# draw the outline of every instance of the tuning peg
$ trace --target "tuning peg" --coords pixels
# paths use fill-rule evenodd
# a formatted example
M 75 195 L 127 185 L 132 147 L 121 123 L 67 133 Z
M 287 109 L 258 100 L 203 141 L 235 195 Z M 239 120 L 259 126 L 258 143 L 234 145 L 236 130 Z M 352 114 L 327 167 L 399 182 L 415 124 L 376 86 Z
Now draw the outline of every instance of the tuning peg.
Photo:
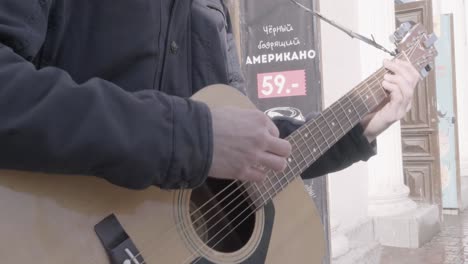
M 427 68 L 422 68 L 420 72 L 421 76 L 424 78 L 428 76 L 429 73 L 430 72 L 425 69 Z
M 432 47 L 437 40 L 438 39 L 436 35 L 433 33 L 431 34 L 430 34 L 426 40 L 425 42 L 424 40 L 424 45 L 427 49 L 428 48 Z
M 426 65 L 425 69 L 428 73 L 429 72 L 433 70 L 433 64 L 431 63 L 427 65 Z
M 429 64 L 428 64 L 423 68 L 421 69 L 420 73 L 423 78 L 427 77 L 430 71 L 432 71 L 433 67 L 433 64 L 431 63 Z
M 401 42 L 400 41 L 404 38 L 411 28 L 412 27 L 412 23 L 410 22 L 406 22 L 402 23 L 390 38 L 391 41 L 395 43 Z
M 403 33 L 405 34 L 409 31 L 414 23 L 415 22 L 409 21 L 403 23 L 399 26 L 398 31 L 404 32 Z

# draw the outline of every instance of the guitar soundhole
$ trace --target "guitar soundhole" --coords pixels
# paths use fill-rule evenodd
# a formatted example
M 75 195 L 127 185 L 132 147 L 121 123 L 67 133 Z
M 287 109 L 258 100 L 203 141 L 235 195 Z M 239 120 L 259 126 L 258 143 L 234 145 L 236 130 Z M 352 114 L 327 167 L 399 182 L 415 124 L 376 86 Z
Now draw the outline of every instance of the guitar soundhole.
M 239 184 L 231 184 L 232 182 L 223 180 L 209 179 L 204 185 L 192 191 L 191 199 L 190 214 L 193 227 L 201 240 L 209 247 L 219 252 L 226 253 L 236 252 L 246 245 L 250 238 L 253 232 L 255 223 L 255 214 L 253 213 L 252 206 L 243 187 L 239 188 Z

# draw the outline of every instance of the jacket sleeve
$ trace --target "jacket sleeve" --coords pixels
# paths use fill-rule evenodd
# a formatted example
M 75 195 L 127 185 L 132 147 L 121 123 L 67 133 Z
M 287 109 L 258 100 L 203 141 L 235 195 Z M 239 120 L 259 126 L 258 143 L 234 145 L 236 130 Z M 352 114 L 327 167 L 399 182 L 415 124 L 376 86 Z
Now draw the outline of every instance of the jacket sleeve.
M 362 125 L 358 124 L 325 153 L 307 169 L 301 175 L 303 179 L 309 179 L 321 176 L 329 173 L 338 171 L 346 168 L 358 161 L 367 161 L 368 159 L 376 154 L 376 142 L 369 143 L 367 139 L 363 134 L 363 130 Z M 274 119 L 275 124 L 277 125 L 280 131 L 280 135 L 283 139 L 288 136 L 303 124 L 303 122 L 299 122 L 288 118 L 280 117 Z
M 106 179 L 112 183 L 129 188 L 139 189 L 154 185 L 164 188 L 195 187 L 204 181 L 211 165 L 212 151 L 212 129 L 210 111 L 203 103 L 171 96 L 152 90 L 130 93 L 112 83 L 96 78 L 78 85 L 66 72 L 51 66 L 38 71 L 30 61 L 37 56 L 45 38 L 50 1 L 26 0 L 1 0 L 0 8 L 0 168 L 53 173 L 94 175 Z

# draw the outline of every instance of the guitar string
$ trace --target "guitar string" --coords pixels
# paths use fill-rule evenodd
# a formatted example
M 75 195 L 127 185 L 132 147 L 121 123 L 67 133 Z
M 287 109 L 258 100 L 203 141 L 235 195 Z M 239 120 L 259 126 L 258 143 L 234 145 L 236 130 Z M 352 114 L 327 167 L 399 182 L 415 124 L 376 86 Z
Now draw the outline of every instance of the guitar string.
M 256 213 L 258 209 L 262 208 L 265 205 L 260 205 L 255 208 L 249 213 L 250 206 L 254 207 L 257 201 L 261 200 L 260 196 L 257 200 L 239 213 L 232 219 L 230 221 L 226 226 L 222 228 L 216 233 L 207 241 L 202 245 L 203 248 L 207 248 L 209 249 L 214 248 L 225 239 L 233 232 L 252 215 Z M 222 235 L 222 233 L 232 226 L 231 223 L 235 223 L 236 220 L 245 215 L 243 214 L 247 213 L 243 220 L 241 220 L 233 227 L 212 246 L 209 245 L 215 238 L 218 239 L 218 236 Z M 222 217 L 227 217 L 232 213 L 242 204 L 247 201 L 245 199 L 243 201 L 229 212 Z M 220 220 L 210 226 L 212 227 L 199 236 L 203 237 L 206 234 L 213 228 L 217 226 L 220 222 Z M 190 261 L 191 258 L 196 257 L 196 254 L 192 254 L 192 256 L 189 256 L 187 260 Z M 273 190 L 276 186 L 282 182 L 276 182 L 272 188 Z M 192 263 L 195 264 L 197 263 L 202 259 L 200 258 Z M 200 251 L 202 249 L 198 247 L 198 254 L 202 255 Z M 290 183 L 290 179 L 287 179 L 288 184 Z M 294 177 L 291 181 L 295 180 Z M 185 263 L 186 261 L 182 262 Z
M 238 179 L 230 184 L 217 194 L 209 200 L 204 204 L 195 210 L 192 214 L 193 215 L 203 208 L 205 206 L 212 201 L 218 196 L 229 188 L 233 186 L 232 185 L 238 182 Z M 233 192 L 226 196 L 225 196 L 223 200 L 221 200 L 218 204 L 222 203 L 222 202 L 232 194 L 233 194 Z M 210 212 L 210 210 L 214 209 L 214 207 L 210 208 L 207 212 L 204 213 L 206 214 Z M 201 218 L 205 216 L 203 215 L 202 215 Z M 194 221 L 195 223 L 198 219 Z M 243 186 L 239 186 L 238 188 L 241 187 Z M 360 88 L 356 89 L 357 90 Z M 349 119 L 347 116 L 346 117 Z M 235 191 L 238 189 L 234 190 Z M 334 112 L 333 114 L 335 114 Z
M 213 207 L 212 207 L 206 212 L 202 215 L 200 216 L 196 219 L 192 221 L 194 225 L 206 215 L 211 211 L 215 209 L 217 205 L 221 204 L 223 201 L 230 197 L 238 190 L 244 186 L 240 184 L 237 188 L 227 195 Z M 203 205 L 195 210 L 196 211 L 192 212 L 190 216 L 194 215 L 194 214 L 200 210 L 208 204 L 218 196 L 225 192 L 228 188 L 232 187 L 232 185 L 239 182 L 238 180 L 234 181 L 213 197 Z M 162 234 L 164 235 L 176 228 L 177 228 L 177 225 L 181 225 L 183 223 L 177 223 L 172 229 L 165 232 Z M 207 220 L 205 220 L 205 225 L 207 225 L 211 219 L 221 212 L 222 211 L 220 211 Z M 247 188 L 246 189 L 241 195 L 249 191 L 249 189 L 256 189 L 252 185 Z M 235 197 L 230 203 L 226 205 L 226 207 L 233 203 L 238 197 Z M 139 257 L 143 252 L 143 249 L 139 254 L 135 256 L 135 258 Z M 349 102 L 351 101 L 347 101 L 346 103 L 345 101 L 345 107 L 348 107 Z M 313 137 L 314 137 L 319 134 L 320 134 L 320 131 L 313 135 Z M 322 149 L 323 145 L 319 145 L 319 149 Z M 301 163 L 297 165 L 295 169 L 304 162 L 301 162 Z M 346 116 L 344 119 L 348 118 L 349 119 L 350 118 Z M 342 121 L 342 117 L 340 117 L 340 121 Z M 265 200 L 263 196 L 258 198 L 262 198 Z M 265 185 L 262 186 L 266 189 Z M 363 88 L 364 86 L 360 87 L 358 88 Z M 301 144 L 302 147 L 305 144 Z M 201 229 L 204 226 L 200 226 Z M 157 236 L 161 238 L 161 235 Z M 293 168 L 291 171 L 294 172 Z M 257 185 L 255 187 L 258 189 Z M 322 123 L 319 125 L 323 125 Z M 282 185 L 280 181 L 279 183 Z M 340 137 L 342 136 L 337 136 Z
M 259 206 L 261 207 L 257 208 L 250 213 L 234 227 L 233 227 L 231 231 L 230 231 L 223 237 L 213 246 L 210 248 L 214 248 L 215 247 L 231 233 L 235 231 L 238 226 L 244 222 L 254 213 L 260 208 L 263 206 Z M 221 230 L 213 236 L 210 240 L 203 245 L 205 248 L 211 241 L 211 240 L 215 238 L 222 230 Z M 247 207 L 243 212 L 239 213 L 239 214 L 236 218 L 243 214 L 245 210 L 249 209 Z M 198 263 L 201 259 L 200 257 L 196 262 L 192 263 L 194 264 Z M 413 51 L 409 52 L 411 53 L 410 57 L 412 55 L 416 48 L 416 46 Z M 188 259 L 193 258 L 191 257 L 197 256 L 193 254 Z M 236 220 L 237 219 L 235 219 L 231 221 L 231 223 Z M 229 226 L 225 226 L 223 229 L 227 228 Z M 384 71 L 388 72 L 387 70 L 383 69 Z M 184 264 L 187 260 L 183 262 Z M 372 75 L 376 75 L 378 74 L 374 74 Z M 379 105 L 379 103 L 376 104 Z
M 213 248 L 215 247 L 231 233 L 235 231 L 237 227 L 241 224 L 247 219 L 249 218 L 252 213 L 250 213 L 250 214 L 234 227 L 233 227 L 231 231 L 230 231 L 223 237 L 213 246 L 211 247 Z M 193 263 L 194 264 L 198 263 L 202 258 L 199 258 L 198 260 Z M 188 258 L 189 259 L 191 258 L 195 255 L 191 254 L 193 255 Z M 257 209 L 256 209 L 252 212 L 256 212 Z M 412 54 L 415 50 L 414 50 L 410 53 Z M 219 232 L 212 238 L 213 239 Z M 207 244 L 211 241 L 209 241 L 205 244 Z M 205 245 L 203 246 L 207 247 L 207 245 Z M 225 229 L 227 227 L 226 225 Z M 240 215 L 243 213 L 239 214 Z M 185 261 L 184 262 L 185 264 Z
M 299 152 L 300 153 L 296 153 L 303 157 L 302 158 L 298 164 L 292 169 L 291 170 L 294 174 L 298 173 L 298 172 L 293 171 L 299 167 L 307 167 L 311 165 L 306 161 L 311 157 L 315 159 L 317 158 L 313 156 L 313 152 L 309 150 L 310 154 L 306 154 L 306 156 L 304 156 L 304 154 L 299 150 L 305 146 L 308 148 L 307 143 L 303 139 L 304 143 L 300 143 L 301 145 L 297 144 L 296 142 L 301 140 L 294 140 L 295 135 L 299 135 L 300 137 L 300 134 L 296 134 L 290 138 L 294 141 L 294 144 L 299 147 L 297 148 Z M 348 132 L 342 129 L 340 130 L 342 131 L 338 134 L 333 134 L 331 140 L 332 141 L 334 140 L 333 137 L 336 140 L 340 140 L 336 138 L 342 138 L 341 137 L 343 136 Z M 239 203 L 236 207 L 232 208 L 230 212 L 224 216 L 226 216 L 226 217 L 244 203 L 247 200 L 244 200 Z M 204 221 L 205 225 L 208 225 L 212 219 L 220 213 L 222 212 L 218 210 L 218 213 L 214 215 L 210 218 Z M 379 102 L 376 102 L 377 104 L 373 106 L 369 109 L 366 105 L 364 105 L 365 111 L 373 110 L 372 108 L 378 107 L 377 106 Z M 219 219 L 216 223 L 212 224 L 211 228 L 213 228 L 220 223 L 223 219 Z M 237 199 L 239 198 L 239 196 L 234 199 L 228 204 L 223 207 L 226 208 Z M 207 234 L 210 230 L 210 228 L 203 233 L 198 236 L 202 237 Z M 321 149 L 322 149 L 328 145 L 329 144 L 325 143 L 325 145 L 321 145 L 317 147 Z M 327 124 L 326 120 L 322 123 L 318 124 L 318 126 L 322 126 L 323 128 L 323 123 Z M 319 132 L 311 136 L 315 138 L 321 132 Z M 361 112 L 363 109 L 362 105 L 359 109 Z M 344 121 L 340 119 L 339 122 L 344 123 Z M 325 141 L 326 142 L 330 142 L 329 141 L 328 137 Z M 273 184 L 270 189 L 270 190 L 274 189 Z M 278 181 L 278 182 L 274 184 L 275 185 L 276 185 L 282 181 Z M 201 227 L 196 230 L 197 233 L 201 228 Z M 270 197 L 270 201 L 274 198 Z M 302 164 L 305 163 L 305 166 Z M 264 186 L 265 188 L 266 190 L 266 186 Z
M 239 181 L 235 181 L 232 183 L 227 187 L 223 189 L 223 190 L 210 200 L 213 200 L 214 198 L 222 193 L 229 188 L 229 186 L 231 186 L 237 182 Z M 135 257 L 136 258 L 140 256 L 143 252 L 144 251 L 140 251 Z M 176 226 L 183 223 L 178 223 L 171 229 L 174 229 L 178 227 Z M 362 88 L 361 84 L 356 90 L 358 90 Z M 209 201 L 202 206 L 204 206 L 210 202 L 211 201 Z M 276 182 L 275 185 L 279 183 L 282 183 L 280 182 Z M 233 194 L 231 192 L 228 196 L 229 196 Z M 283 177 L 284 179 L 287 175 L 286 173 L 285 177 Z M 383 70 L 385 69 L 380 69 L 380 71 Z M 241 186 L 240 186 L 238 187 L 243 187 Z M 198 208 L 201 209 L 201 208 L 202 207 Z M 198 211 L 198 210 L 199 209 L 195 210 Z M 374 75 L 376 75 L 375 73 Z M 302 144 L 301 146 L 303 146 Z M 250 187 L 252 187 L 251 185 Z M 169 229 L 168 231 L 170 231 Z
M 248 210 L 250 209 L 249 207 L 245 208 L 242 212 L 238 213 L 237 216 L 230 220 L 229 224 L 227 225 L 212 236 L 209 240 L 204 243 L 203 247 L 214 248 L 233 232 L 244 222 L 253 214 L 259 209 L 265 205 L 262 205 L 255 208 L 249 213 Z M 246 212 L 248 215 L 242 220 L 233 227 L 232 227 L 231 231 L 227 233 L 212 246 L 209 246 L 209 243 L 222 234 L 225 230 L 231 226 L 230 224 L 234 223 L 237 219 L 244 215 Z M 210 224 L 211 227 L 207 230 L 205 230 L 203 234 L 199 235 L 202 237 L 208 233 L 212 229 L 218 225 L 224 219 L 219 219 L 216 223 Z M 224 218 L 232 214 L 237 208 L 249 199 L 244 199 L 244 201 L 240 202 L 235 208 L 231 209 L 232 210 L 223 216 Z M 255 207 L 256 202 L 261 199 L 259 198 L 250 205 Z M 281 182 L 276 182 L 271 189 L 273 189 Z M 301 165 L 305 162 L 308 166 L 307 161 L 303 160 L 298 164 Z M 194 264 L 198 263 L 200 259 L 193 263 Z M 209 221 L 208 219 L 205 225 L 208 225 Z M 191 255 L 189 259 L 193 257 L 196 255 Z M 295 180 L 294 177 L 291 181 Z M 320 146 L 326 146 L 327 144 Z M 309 157 L 314 155 L 308 155 Z M 288 178 L 288 184 L 290 183 Z M 341 135 L 337 137 L 341 137 Z
M 254 203 L 262 200 L 262 197 L 258 197 L 256 201 L 254 201 Z M 234 219 L 234 221 L 246 211 L 245 209 L 244 211 L 239 214 L 239 216 Z M 215 236 L 206 243 L 208 243 L 215 238 L 219 234 L 215 234 Z M 230 215 L 232 211 L 236 209 L 239 205 L 235 207 L 231 212 L 227 213 L 227 215 Z M 282 183 L 279 181 L 275 183 L 275 186 Z M 297 167 L 304 162 L 300 162 L 296 167 Z M 205 225 L 209 223 L 209 219 L 208 221 L 204 223 Z M 219 223 L 216 223 L 212 226 L 215 226 Z M 145 263 L 147 262 L 144 262 L 141 264 Z M 319 146 L 321 147 L 324 145 Z M 294 172 L 293 170 L 290 171 Z M 239 203 L 242 204 L 242 203 L 243 202 Z M 259 209 L 261 207 L 260 205 Z M 289 184 L 289 179 L 288 182 Z M 273 189 L 272 187 L 271 189 Z M 203 236 L 202 234 L 201 236 Z
M 360 87 L 355 90 L 359 91 L 362 87 L 363 88 L 362 84 L 358 86 Z M 384 69 L 380 69 L 380 71 L 385 71 L 386 73 L 386 70 Z M 372 83 L 375 83 L 375 79 L 372 81 Z M 363 83 L 368 85 L 369 83 L 367 82 Z M 372 74 L 374 75 L 374 78 L 375 78 L 375 75 L 378 75 L 376 74 Z M 377 80 L 377 82 L 380 82 L 380 80 Z M 302 147 L 305 144 L 301 144 Z M 303 163 L 302 161 L 300 164 L 297 165 L 299 165 Z M 275 185 L 278 184 L 277 182 Z M 363 91 L 362 89 L 361 92 Z M 270 190 L 272 189 L 271 187 Z M 260 196 L 259 199 L 261 198 Z M 371 77 L 373 77 L 372 75 Z M 368 86 L 367 88 L 369 88 Z M 374 96 L 373 94 L 372 96 Z M 366 106 L 365 104 L 364 106 Z M 323 125 L 322 123 L 321 125 Z M 293 170 L 292 172 L 294 172 Z M 287 176 L 286 174 L 285 176 Z M 279 183 L 281 183 L 280 181 Z M 297 166 L 296 167 L 297 169 Z
M 221 201 L 218 202 L 218 204 L 221 204 L 225 199 L 229 197 L 242 186 L 239 186 L 239 187 L 228 195 L 224 197 Z M 212 207 L 204 214 L 197 219 L 192 222 L 196 223 L 200 218 L 202 218 L 212 210 L 216 207 Z M 229 184 L 228 186 L 219 193 L 216 195 L 218 195 L 223 192 L 228 188 L 232 186 L 232 184 Z M 193 215 L 201 209 L 201 207 L 200 207 L 191 214 Z M 214 199 L 211 199 L 207 202 L 210 202 Z M 347 116 L 345 117 L 349 119 Z M 228 205 L 225 206 L 229 206 L 229 203 Z M 337 120 L 339 119 L 337 118 L 336 118 Z M 316 135 L 315 133 L 314 136 Z M 203 204 L 202 207 L 204 206 Z M 342 121 L 341 119 L 340 121 Z M 339 135 L 338 137 L 340 137 Z M 251 185 L 250 187 L 252 187 Z M 263 187 L 265 187 L 264 185 Z M 231 202 L 232 204 L 232 201 Z
M 361 84 L 360 84 L 357 89 L 353 90 L 363 92 L 365 88 L 369 88 Z M 293 168 L 290 172 L 295 173 L 294 170 L 298 168 L 300 164 L 304 163 L 305 162 L 301 162 Z M 133 258 L 136 258 L 142 255 L 146 250 L 142 250 Z M 171 230 L 177 228 L 180 224 L 182 228 L 183 228 L 182 224 L 184 223 L 178 222 Z M 327 146 L 326 142 L 325 144 L 318 146 L 321 150 L 323 146 Z M 287 173 L 282 179 L 287 178 L 290 173 Z M 246 184 L 244 184 L 237 187 L 236 190 L 241 188 Z M 256 201 L 260 201 L 263 198 L 265 200 L 263 197 L 259 197 Z M 349 100 L 344 103 L 347 104 L 353 103 Z M 381 71 L 385 70 L 381 68 L 379 71 L 374 74 L 375 75 Z M 274 185 L 281 184 L 280 180 Z M 321 121 L 319 125 L 324 125 L 323 123 L 325 122 Z M 373 84 L 379 81 L 372 81 L 372 85 Z M 321 132 L 317 132 L 314 136 L 318 135 Z M 253 188 L 253 186 L 251 186 L 246 189 L 249 189 Z M 246 190 L 240 195 L 245 194 L 247 190 Z M 301 144 L 302 147 L 306 144 Z M 201 220 L 202 217 L 197 218 Z M 230 192 L 229 196 L 233 194 L 231 193 Z M 160 251 L 165 248 L 163 248 L 158 251 Z M 234 200 L 237 199 L 236 197 Z M 144 264 L 145 262 L 141 263 Z M 219 205 L 219 204 L 220 203 L 216 204 Z M 289 185 L 289 180 L 288 183 Z M 272 189 L 271 187 L 270 190 Z M 194 223 L 195 225 L 195 220 Z
M 138 255 L 135 256 L 135 258 L 139 257 L 143 252 L 143 250 L 139 252 Z M 230 194 L 229 195 L 229 196 L 233 194 L 232 193 Z M 303 163 L 302 161 L 301 163 Z M 288 181 L 288 183 L 289 183 L 289 182 Z M 275 185 L 276 185 L 276 184 L 275 183 Z M 180 222 L 180 224 L 181 224 L 181 223 Z
M 365 91 L 364 88 L 369 88 L 362 85 L 357 86 L 359 87 L 354 91 L 358 91 L 363 92 Z M 302 162 L 295 166 L 295 168 L 291 169 L 291 172 L 295 173 L 294 172 L 293 170 L 298 168 L 300 164 L 304 163 L 304 161 L 302 161 Z M 371 84 L 375 84 L 376 82 L 380 82 L 380 80 L 376 80 L 378 81 L 372 81 Z M 135 258 L 140 256 L 143 252 L 144 251 L 140 251 L 140 252 Z M 386 74 L 385 69 L 380 69 L 377 73 L 381 74 L 378 72 L 380 71 L 384 71 Z M 287 176 L 291 173 L 287 173 L 283 178 L 287 178 Z M 258 201 L 264 197 L 260 197 L 256 200 Z M 277 183 L 281 184 L 281 182 L 276 182 L 275 185 L 279 184 Z M 320 125 L 323 125 L 324 122 L 320 122 Z M 301 147 L 305 145 L 306 144 L 301 144 Z M 345 103 L 347 104 L 351 102 L 349 101 Z M 320 133 L 321 132 L 319 132 L 314 135 L 314 136 Z M 237 188 L 243 187 L 243 185 L 242 185 Z M 321 148 L 323 145 L 318 146 Z M 368 85 L 370 83 L 364 83 Z M 270 188 L 271 191 L 274 188 Z M 144 261 L 142 264 L 145 263 Z M 252 188 L 252 187 L 253 186 L 249 187 Z M 245 193 L 245 192 L 246 191 L 242 192 Z M 230 214 L 230 213 L 231 212 L 227 213 Z M 373 74 L 376 75 L 378 74 Z M 233 193 L 229 194 L 230 195 Z M 362 110 L 361 108 L 360 110 Z M 181 224 L 180 222 L 179 224 Z M 289 184 L 289 181 L 288 182 Z

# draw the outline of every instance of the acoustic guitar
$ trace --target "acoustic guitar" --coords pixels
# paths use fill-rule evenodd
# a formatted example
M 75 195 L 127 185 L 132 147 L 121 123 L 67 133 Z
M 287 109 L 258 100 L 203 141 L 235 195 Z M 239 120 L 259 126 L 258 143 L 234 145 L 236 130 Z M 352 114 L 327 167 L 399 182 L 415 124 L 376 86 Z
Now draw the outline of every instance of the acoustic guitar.
M 388 96 L 381 85 L 386 70 L 381 68 L 320 114 L 288 137 L 293 149 L 287 169 L 282 173 L 269 172 L 266 180 L 262 183 L 246 183 L 210 179 L 202 186 L 194 190 L 168 191 L 152 187 L 142 191 L 134 191 L 114 186 L 101 179 L 93 177 L 35 174 L 12 171 L 0 171 L 0 263 L 19 264 L 71 264 L 75 263 L 90 264 L 165 264 L 250 263 L 254 264 L 265 263 L 282 264 L 289 263 L 322 263 L 326 246 L 321 219 L 299 176 L 307 168 L 359 122 L 366 115 L 378 107 Z M 397 58 L 408 60 L 420 71 L 422 77 L 426 76 L 437 53 L 433 46 L 437 37 L 428 34 L 422 25 L 403 24 L 394 34 L 398 52 Z M 244 96 L 228 86 L 216 85 L 205 88 L 194 95 L 192 99 L 204 102 L 212 108 L 227 106 L 254 108 L 253 104 Z

